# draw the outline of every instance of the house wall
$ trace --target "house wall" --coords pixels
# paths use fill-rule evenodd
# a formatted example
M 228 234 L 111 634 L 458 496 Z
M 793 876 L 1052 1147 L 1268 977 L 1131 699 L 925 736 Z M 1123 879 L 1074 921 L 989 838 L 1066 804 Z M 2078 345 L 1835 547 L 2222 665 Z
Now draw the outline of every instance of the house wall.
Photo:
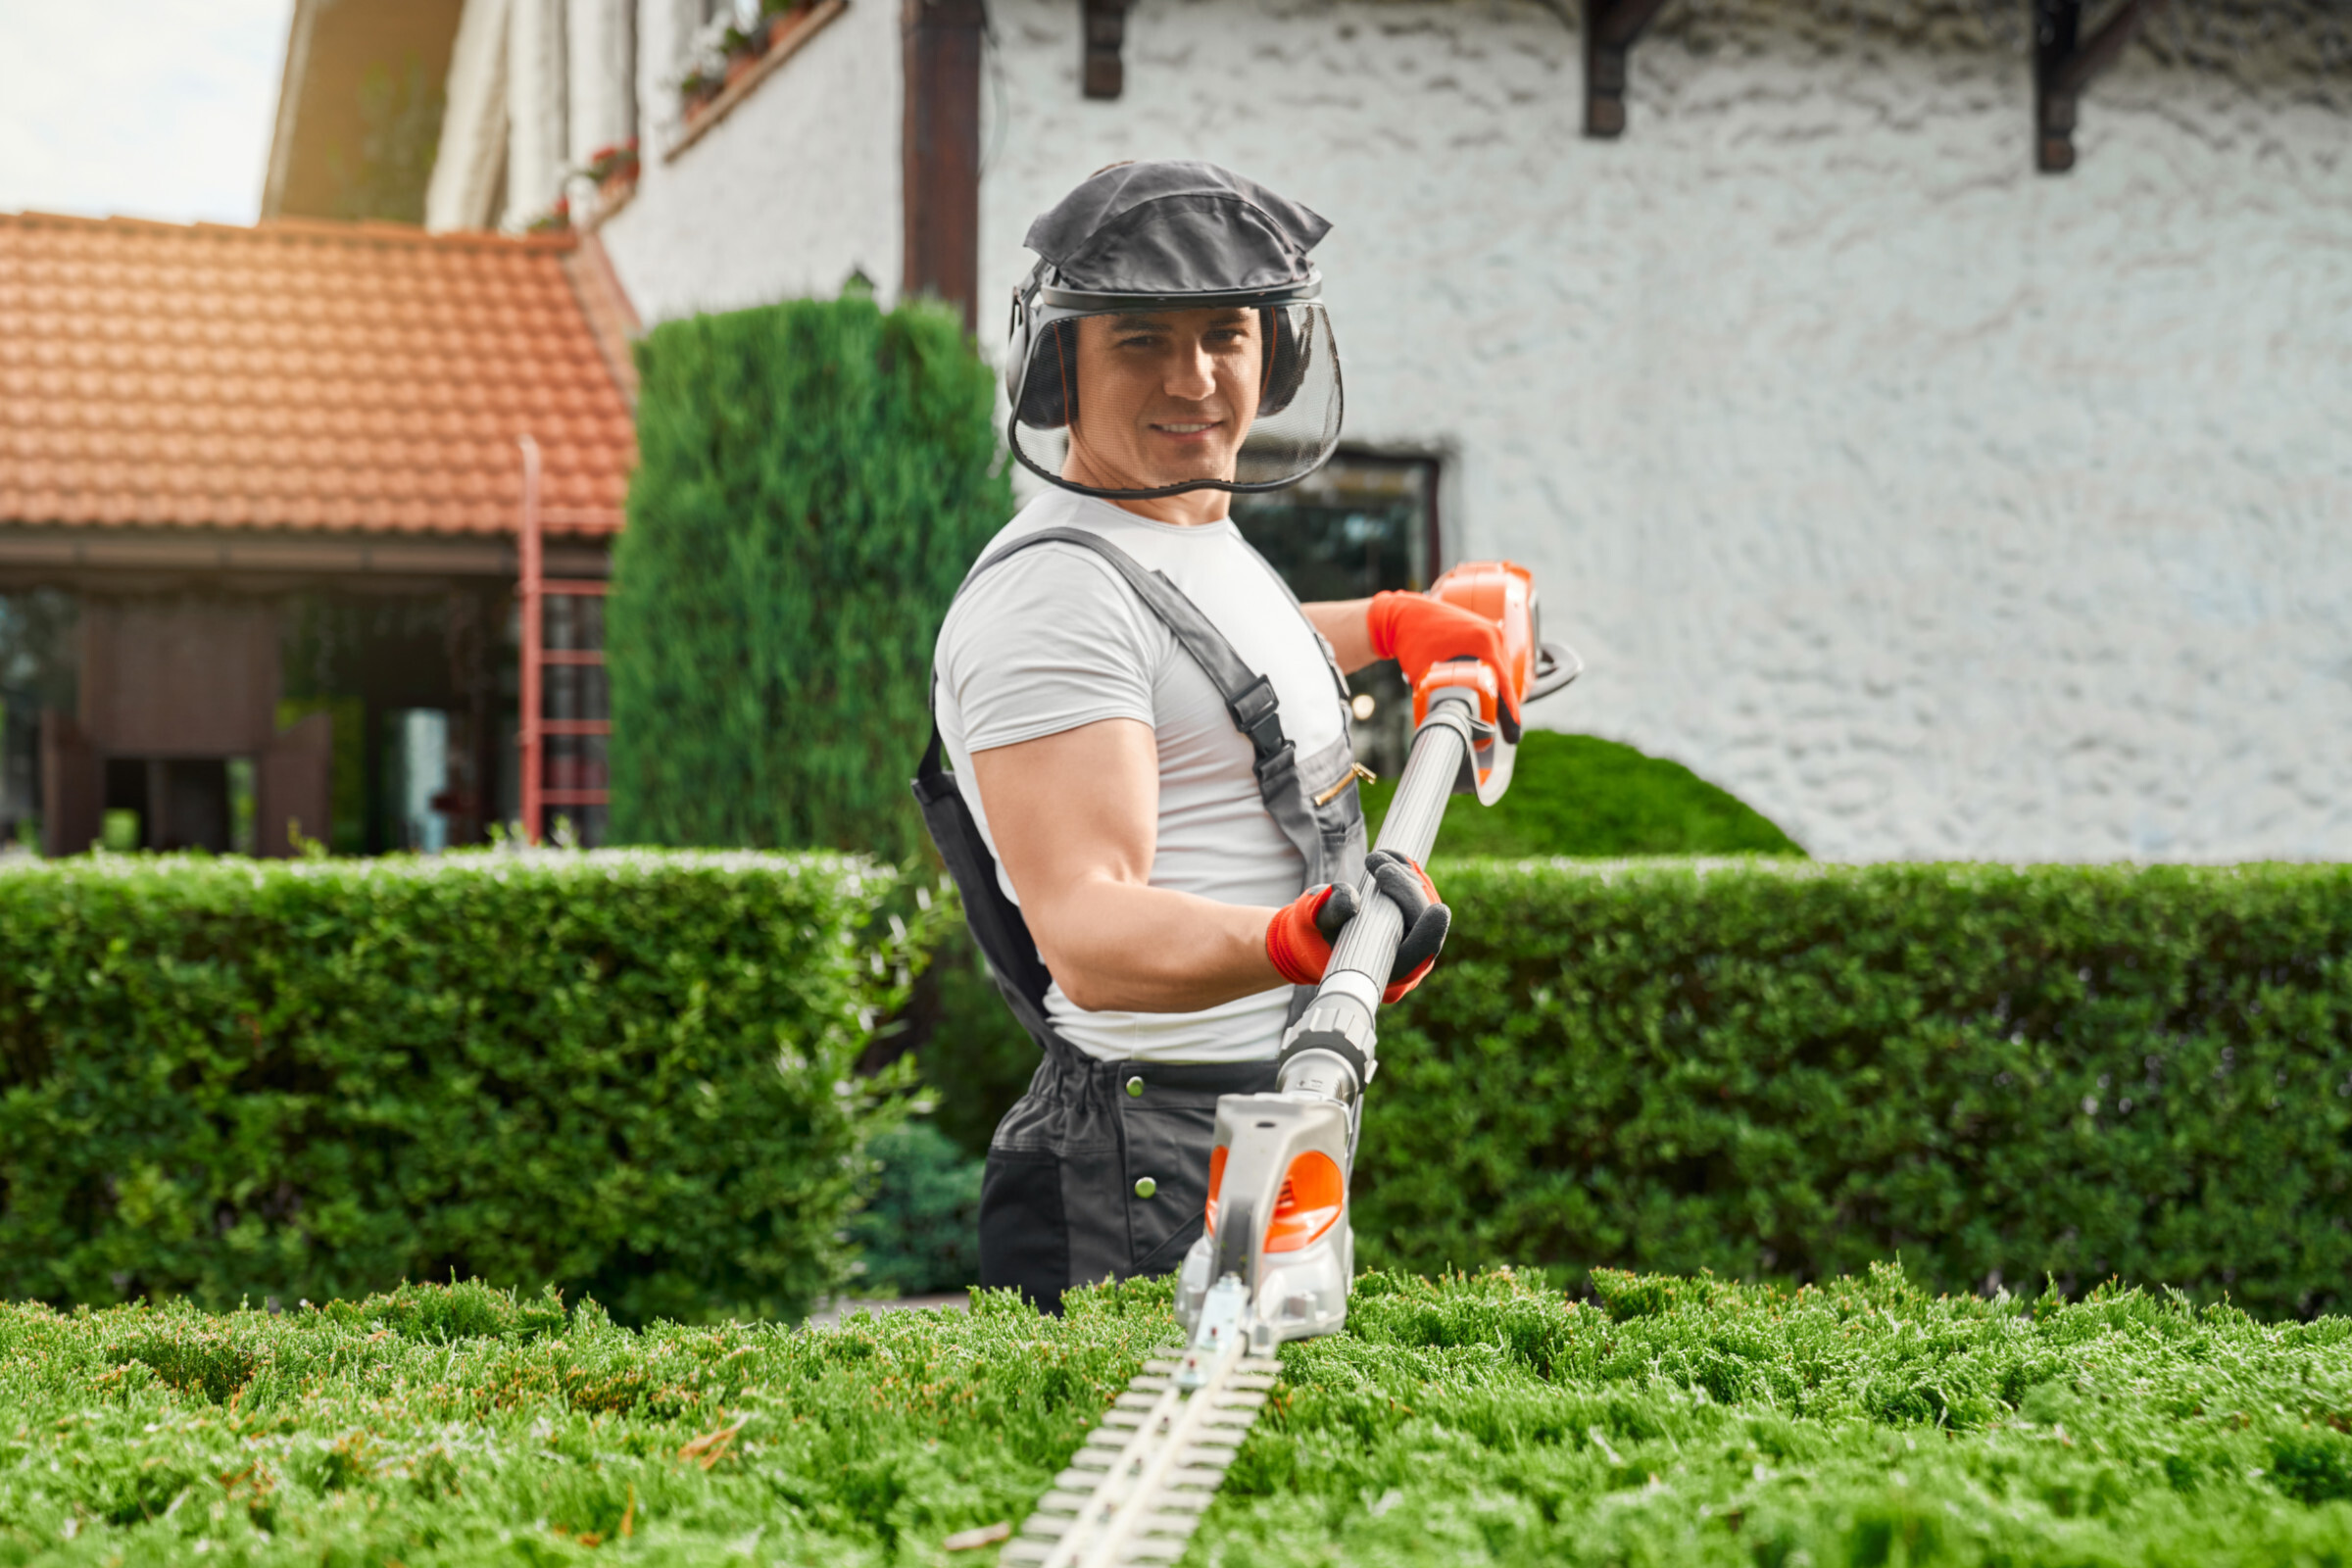
M 1892 40 L 1883 3 L 1774 17 L 1720 4 L 1667 19 L 1634 53 L 1630 132 L 1618 143 L 1582 137 L 1579 40 L 1552 10 L 1499 0 L 1286 4 L 1142 0 L 1129 15 L 1123 99 L 1083 100 L 1073 0 L 993 0 L 998 52 L 983 194 L 981 321 L 991 324 L 1029 258 L 1018 243 L 1030 219 L 1095 167 L 1121 157 L 1206 157 L 1265 179 L 1336 221 L 1321 254 L 1349 394 L 1348 438 L 1448 455 L 1447 524 L 1457 556 L 1514 556 L 1539 569 L 1549 626 L 1581 648 L 1591 672 L 1536 721 L 1626 740 L 1733 789 L 1826 858 L 2226 858 L 2352 855 L 2352 137 L 2341 89 L 2241 60 L 2231 74 L 2165 67 L 2143 46 L 2086 95 L 2071 176 L 2031 173 L 2029 76 L 2015 38 L 1996 48 L 1977 11 L 1916 15 Z
M 568 162 L 571 84 L 564 0 L 507 0 L 509 15 L 508 58 L 508 141 L 505 172 L 506 207 L 499 223 L 508 230 L 519 230 L 551 213 L 564 192 Z
M 731 309 L 795 297 L 834 295 L 852 271 L 861 270 L 886 299 L 896 295 L 901 268 L 900 160 L 902 112 L 899 11 L 893 0 L 857 0 L 703 136 L 673 159 L 663 155 L 679 135 L 676 84 L 687 69 L 692 7 L 674 0 L 642 0 L 639 16 L 639 123 L 644 129 L 643 171 L 636 195 L 599 232 L 638 314 L 648 324 L 700 311 Z
M 435 231 L 491 226 L 502 215 L 496 210 L 507 158 L 511 23 L 508 0 L 466 0 L 459 20 L 446 84 L 443 122 L 425 197 L 425 225 Z

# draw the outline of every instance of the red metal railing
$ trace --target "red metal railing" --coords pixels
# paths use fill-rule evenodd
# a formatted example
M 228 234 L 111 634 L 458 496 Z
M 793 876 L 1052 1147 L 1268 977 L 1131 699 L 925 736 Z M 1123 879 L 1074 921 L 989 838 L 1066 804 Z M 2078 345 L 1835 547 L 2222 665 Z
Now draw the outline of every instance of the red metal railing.
M 612 731 L 609 718 L 548 718 L 545 671 L 550 667 L 604 667 L 603 649 L 550 649 L 546 646 L 545 604 L 549 598 L 602 599 L 609 590 L 605 580 L 545 577 L 539 496 L 542 462 L 536 441 L 527 434 L 519 438 L 523 464 L 522 515 L 518 548 L 520 574 L 517 592 L 521 610 L 520 751 L 522 830 L 529 844 L 543 841 L 547 808 L 606 806 L 610 801 L 608 760 L 569 753 L 550 760 L 545 753 L 550 738 L 608 738 Z

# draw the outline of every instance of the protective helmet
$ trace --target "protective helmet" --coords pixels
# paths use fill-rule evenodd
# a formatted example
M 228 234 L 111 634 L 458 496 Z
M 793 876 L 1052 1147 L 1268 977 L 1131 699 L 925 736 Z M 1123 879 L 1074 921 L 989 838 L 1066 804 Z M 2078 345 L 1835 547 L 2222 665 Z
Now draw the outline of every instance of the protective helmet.
M 1014 294 L 1005 374 L 1010 401 L 1007 443 L 1022 465 L 1063 488 L 1113 499 L 1145 499 L 1205 488 L 1244 492 L 1273 490 L 1302 479 L 1327 461 L 1338 441 L 1345 405 L 1339 363 L 1310 252 L 1331 226 L 1314 212 L 1212 164 L 1167 161 L 1116 165 L 1090 177 L 1031 225 L 1024 243 L 1041 258 Z M 1169 412 L 1152 376 L 1117 380 L 1082 400 L 1077 373 L 1082 325 L 1091 317 L 1173 327 L 1207 348 L 1221 368 L 1200 430 L 1164 431 L 1150 416 Z M 1078 449 L 1091 483 L 1066 473 L 1073 446 Z

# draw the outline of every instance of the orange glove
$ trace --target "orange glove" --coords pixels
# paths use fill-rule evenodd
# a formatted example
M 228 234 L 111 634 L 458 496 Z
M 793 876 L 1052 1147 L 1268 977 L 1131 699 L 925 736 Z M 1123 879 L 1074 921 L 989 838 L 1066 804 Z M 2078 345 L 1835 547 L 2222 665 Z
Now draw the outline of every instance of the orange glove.
M 1366 620 L 1375 657 L 1398 661 L 1408 685 L 1415 688 L 1433 664 L 1458 659 L 1474 659 L 1490 666 L 1498 686 L 1497 717 L 1504 741 L 1516 744 L 1521 732 L 1518 696 L 1510 680 L 1500 629 L 1482 615 L 1419 593 L 1385 591 L 1372 597 Z
M 1430 971 L 1449 928 L 1450 914 L 1424 871 L 1405 858 L 1375 850 L 1366 858 L 1380 894 L 1397 905 L 1405 923 L 1382 1001 L 1392 1004 L 1415 988 Z M 1275 914 L 1267 927 L 1265 946 L 1270 962 L 1291 984 L 1311 985 L 1321 982 L 1331 959 L 1332 944 L 1358 909 L 1356 891 L 1346 883 L 1313 887 Z

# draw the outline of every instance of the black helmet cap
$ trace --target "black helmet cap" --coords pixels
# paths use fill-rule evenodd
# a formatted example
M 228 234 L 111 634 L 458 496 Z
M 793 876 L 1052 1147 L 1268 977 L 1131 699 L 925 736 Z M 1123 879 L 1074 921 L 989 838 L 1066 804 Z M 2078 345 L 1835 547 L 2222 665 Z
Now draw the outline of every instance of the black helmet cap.
M 1113 166 L 1085 180 L 1030 226 L 1024 244 L 1044 260 L 1047 302 L 1056 294 L 1197 301 L 1202 296 L 1251 295 L 1303 297 L 1320 280 L 1307 255 L 1331 229 L 1328 221 L 1309 209 L 1213 164 L 1189 161 L 1152 161 Z

